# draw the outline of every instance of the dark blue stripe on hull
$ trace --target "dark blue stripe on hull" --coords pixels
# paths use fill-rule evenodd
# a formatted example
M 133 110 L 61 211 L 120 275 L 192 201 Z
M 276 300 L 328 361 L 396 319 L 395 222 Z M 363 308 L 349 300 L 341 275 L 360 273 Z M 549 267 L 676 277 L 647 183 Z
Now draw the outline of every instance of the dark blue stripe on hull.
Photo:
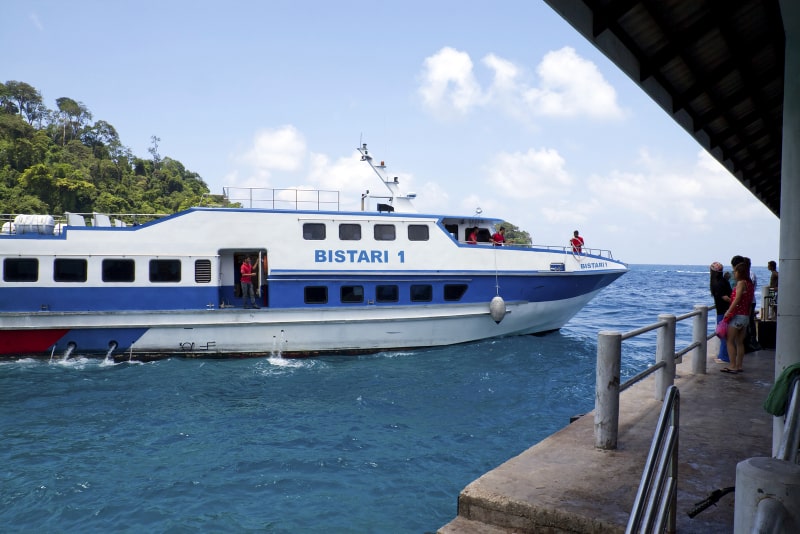
M 502 275 L 497 279 L 490 273 L 445 274 L 418 272 L 412 274 L 382 275 L 364 274 L 339 274 L 327 272 L 310 275 L 285 275 L 272 277 L 268 286 L 269 302 L 259 299 L 260 303 L 274 309 L 342 306 L 446 304 L 443 288 L 445 284 L 465 284 L 468 288 L 458 303 L 488 302 L 497 293 L 496 285 L 503 299 L 533 302 L 545 302 L 572 298 L 598 290 L 610 284 L 625 272 L 544 274 L 516 274 Z M 12 287 L 7 286 L 2 289 L 3 298 L 0 302 L 0 311 L 23 312 L 123 311 L 202 310 L 218 308 L 221 302 L 240 305 L 243 300 L 234 298 L 232 287 L 87 287 L 76 288 Z M 326 286 L 328 290 L 328 304 L 305 304 L 304 288 L 310 285 Z M 364 289 L 365 302 L 340 304 L 340 288 L 346 285 L 361 285 Z M 399 297 L 398 302 L 380 303 L 375 298 L 376 285 L 398 285 Z M 427 302 L 411 302 L 410 286 L 414 284 L 430 284 L 434 287 L 432 300 Z

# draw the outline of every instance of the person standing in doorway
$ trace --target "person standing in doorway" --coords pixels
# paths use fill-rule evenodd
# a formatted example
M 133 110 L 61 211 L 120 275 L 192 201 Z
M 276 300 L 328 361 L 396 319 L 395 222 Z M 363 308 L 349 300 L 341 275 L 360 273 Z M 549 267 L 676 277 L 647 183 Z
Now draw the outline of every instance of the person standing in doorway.
M 582 249 L 584 245 L 584 239 L 579 235 L 579 231 L 575 230 L 573 234 L 573 238 L 571 238 L 570 243 L 571 244 L 573 253 L 579 254 L 582 253 Z
M 256 274 L 253 270 L 252 258 L 248 255 L 240 267 L 242 294 L 244 304 L 244 308 L 259 308 L 255 300 L 255 294 L 253 284 L 253 278 Z M 248 304 L 248 297 L 250 301 Z

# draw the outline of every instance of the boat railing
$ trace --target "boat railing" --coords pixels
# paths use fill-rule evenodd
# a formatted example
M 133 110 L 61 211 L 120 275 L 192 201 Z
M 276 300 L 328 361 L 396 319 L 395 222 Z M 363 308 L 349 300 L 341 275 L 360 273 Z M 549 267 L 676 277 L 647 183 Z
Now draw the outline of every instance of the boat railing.
M 107 213 L 93 212 L 89 213 L 67 212 L 62 215 L 34 215 L 38 220 L 28 221 L 24 224 L 26 230 L 17 227 L 20 216 L 31 218 L 29 214 L 0 214 L 0 233 L 5 234 L 32 233 L 59 235 L 62 228 L 69 227 L 123 227 L 140 225 L 169 215 L 165 213 Z M 37 227 L 31 231 L 31 226 Z
M 566 255 L 573 256 L 579 260 L 586 256 L 601 257 L 613 260 L 614 259 L 611 251 L 607 249 L 593 248 L 582 247 L 581 252 L 573 251 L 572 246 L 527 244 L 522 244 L 511 242 L 507 242 L 505 246 L 521 248 L 529 248 L 533 249 L 560 252 Z M 478 241 L 477 246 L 493 246 L 491 241 Z M 465 240 L 460 242 L 468 245 L 468 241 Z
M 339 191 L 308 189 L 285 189 L 250 187 L 223 187 L 223 194 L 227 202 L 241 205 L 246 208 L 283 210 L 340 211 Z

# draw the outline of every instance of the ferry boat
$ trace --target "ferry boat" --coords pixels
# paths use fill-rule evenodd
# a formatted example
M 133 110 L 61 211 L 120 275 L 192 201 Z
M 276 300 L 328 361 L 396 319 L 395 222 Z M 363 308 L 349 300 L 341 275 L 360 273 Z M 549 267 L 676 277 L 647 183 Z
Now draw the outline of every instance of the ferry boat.
M 362 194 L 361 211 L 340 211 L 336 191 L 248 190 L 237 208 L 197 207 L 163 217 L 68 213 L 62 223 L 49 215 L 19 215 L 5 222 L 0 233 L 0 357 L 104 356 L 115 359 L 149 360 L 177 356 L 193 357 L 304 356 L 323 354 L 352 354 L 457 344 L 501 336 L 545 333 L 559 329 L 606 286 L 628 270 L 606 250 L 560 246 L 515 245 L 493 246 L 491 235 L 501 220 L 480 215 L 457 216 L 416 213 L 413 193 L 402 194 L 398 178 L 390 178 L 383 162 L 377 165 L 364 144 L 357 149 L 389 191 L 385 196 Z M 253 257 L 258 308 L 248 307 L 240 296 L 241 262 Z M 225 189 L 227 199 L 232 201 L 239 190 Z M 477 228 L 477 243 L 469 242 L 469 235 Z

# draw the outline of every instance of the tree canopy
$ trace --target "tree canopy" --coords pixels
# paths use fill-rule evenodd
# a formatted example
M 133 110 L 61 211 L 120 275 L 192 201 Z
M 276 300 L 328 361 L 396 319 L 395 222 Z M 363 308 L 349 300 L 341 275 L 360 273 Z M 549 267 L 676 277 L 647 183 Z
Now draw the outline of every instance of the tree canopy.
M 96 211 L 111 213 L 172 213 L 198 204 L 209 192 L 208 186 L 197 173 L 187 170 L 182 163 L 151 149 L 152 158 L 139 158 L 123 145 L 114 126 L 105 120 L 93 121 L 92 113 L 84 103 L 68 97 L 57 97 L 55 110 L 47 108 L 38 90 L 26 83 L 18 81 L 0 82 L 0 213 L 33 213 L 58 215 L 66 211 L 84 213 Z

